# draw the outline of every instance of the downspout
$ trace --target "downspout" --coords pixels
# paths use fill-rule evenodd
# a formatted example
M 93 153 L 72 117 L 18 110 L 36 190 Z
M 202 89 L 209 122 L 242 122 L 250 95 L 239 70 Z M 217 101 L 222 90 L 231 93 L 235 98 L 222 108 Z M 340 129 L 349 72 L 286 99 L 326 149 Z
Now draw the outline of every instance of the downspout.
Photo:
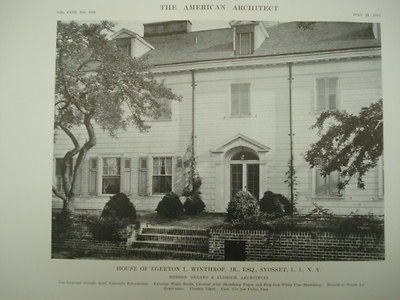
M 293 172 L 294 168 L 293 163 L 293 131 L 292 110 L 292 79 L 293 81 L 292 72 L 292 63 L 290 62 L 288 63 L 289 75 L 288 79 L 289 81 L 289 126 L 290 148 L 290 201 L 292 209 L 292 213 L 293 213 L 294 207 L 294 192 L 293 179 L 294 175 Z
M 194 170 L 195 152 L 195 89 L 196 85 L 195 78 L 195 70 L 191 70 L 191 76 L 192 96 L 192 113 L 191 136 L 191 158 L 192 162 L 191 171 L 191 177 L 190 182 L 193 189 L 193 187 Z

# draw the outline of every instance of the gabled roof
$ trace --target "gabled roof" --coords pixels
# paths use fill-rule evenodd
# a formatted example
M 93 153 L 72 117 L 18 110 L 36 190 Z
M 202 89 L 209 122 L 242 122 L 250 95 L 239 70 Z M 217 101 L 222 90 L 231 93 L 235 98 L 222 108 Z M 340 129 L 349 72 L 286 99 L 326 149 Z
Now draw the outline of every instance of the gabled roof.
M 232 138 L 224 142 L 224 143 L 217 147 L 211 150 L 212 153 L 222 153 L 235 147 L 248 147 L 256 151 L 257 152 L 267 152 L 271 149 L 270 148 L 246 136 L 242 134 L 237 134 Z
M 121 29 L 111 35 L 112 40 L 113 39 L 126 38 L 131 37 L 129 38 L 140 36 L 134 32 L 124 28 Z
M 356 49 L 380 47 L 380 39 L 376 39 L 373 34 L 371 23 L 329 22 L 316 22 L 310 30 L 304 30 L 298 27 L 298 22 L 288 22 L 266 28 L 269 36 L 253 54 L 247 55 L 234 55 L 233 48 L 233 28 L 227 28 L 184 33 L 172 35 L 149 37 L 145 39 L 156 48 L 148 53 L 149 63 L 155 65 L 175 64 L 179 63 L 225 59 L 230 59 L 240 57 L 274 56 L 279 55 L 309 53 L 327 51 Z
M 139 35 L 127 29 L 123 28 L 116 32 L 112 35 L 111 36 L 112 39 L 132 38 L 135 38 L 150 49 L 154 49 L 154 46 L 153 46 L 147 41 Z

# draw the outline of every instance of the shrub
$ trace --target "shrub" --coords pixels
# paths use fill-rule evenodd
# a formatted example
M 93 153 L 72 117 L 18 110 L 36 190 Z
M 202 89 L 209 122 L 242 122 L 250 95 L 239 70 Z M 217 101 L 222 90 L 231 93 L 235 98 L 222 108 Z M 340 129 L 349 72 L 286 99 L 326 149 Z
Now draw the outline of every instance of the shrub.
M 180 200 L 179 199 L 178 195 L 172 192 L 168 192 L 163 198 L 158 204 L 158 205 L 156 209 L 157 213 L 164 217 L 175 218 L 179 217 L 183 212 L 183 206 Z
M 205 205 L 201 198 L 201 193 L 200 188 L 202 184 L 202 180 L 200 176 L 198 175 L 197 171 L 194 171 L 194 175 L 190 183 L 183 189 L 182 196 L 183 196 L 187 197 L 184 203 L 184 207 L 185 213 L 191 215 L 195 215 L 200 213 L 204 211 L 205 207 Z M 193 174 L 189 172 L 191 177 L 192 174 L 193 176 Z M 191 167 L 195 168 L 195 166 Z
M 382 236 L 384 231 L 384 225 L 383 220 L 376 216 L 371 213 L 365 215 L 361 215 L 356 212 L 352 212 L 347 216 L 339 223 L 338 228 L 338 232 L 343 235 L 350 234 L 356 232 L 367 232 L 375 234 L 378 237 Z
M 266 191 L 263 196 L 260 200 L 260 208 L 261 212 L 265 213 L 272 216 L 278 217 L 286 215 L 290 215 L 293 213 L 293 209 L 291 204 L 287 198 L 281 194 L 276 194 L 270 191 Z
M 122 219 L 114 217 L 101 217 L 93 216 L 87 220 L 88 227 L 94 239 L 96 240 L 119 241 L 123 239 L 120 236 L 120 232 L 127 224 L 127 219 Z
M 136 219 L 136 210 L 133 204 L 127 196 L 123 193 L 119 193 L 109 198 L 111 199 L 105 204 L 101 216 L 103 218 L 114 218 L 124 220 L 129 223 L 134 223 Z
M 184 206 L 185 213 L 191 215 L 195 215 L 200 213 L 204 211 L 205 207 L 205 205 L 201 198 L 199 194 L 195 194 L 192 196 L 188 196 L 185 201 L 183 206 Z
M 234 197 L 228 204 L 227 211 L 227 220 L 232 223 L 239 223 L 242 225 L 246 226 L 247 224 L 251 225 L 256 220 L 257 220 L 260 214 L 259 205 L 258 201 L 247 191 L 238 191 Z

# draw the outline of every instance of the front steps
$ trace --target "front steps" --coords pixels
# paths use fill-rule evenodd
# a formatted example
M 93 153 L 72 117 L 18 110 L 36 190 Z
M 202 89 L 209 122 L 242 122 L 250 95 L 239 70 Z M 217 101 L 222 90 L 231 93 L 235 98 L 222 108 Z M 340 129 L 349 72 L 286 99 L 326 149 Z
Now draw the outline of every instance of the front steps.
M 129 250 L 132 254 L 148 258 L 161 259 L 201 260 L 208 260 L 208 234 L 207 230 L 195 229 L 189 229 L 169 227 L 144 227 L 139 232 L 136 239 L 132 244 Z

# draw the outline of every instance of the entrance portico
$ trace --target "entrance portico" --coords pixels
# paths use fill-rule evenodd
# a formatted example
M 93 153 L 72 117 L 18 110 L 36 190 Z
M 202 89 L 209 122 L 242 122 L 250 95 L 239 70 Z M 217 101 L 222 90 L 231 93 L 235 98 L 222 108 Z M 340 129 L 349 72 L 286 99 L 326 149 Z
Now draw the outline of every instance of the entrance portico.
M 268 147 L 252 139 L 241 134 L 239 134 L 217 147 L 211 150 L 215 166 L 216 178 L 216 211 L 221 212 L 225 212 L 229 201 L 237 191 L 246 190 L 250 192 L 254 197 L 258 198 L 266 189 L 266 172 L 267 168 L 266 163 L 266 155 L 269 150 Z

